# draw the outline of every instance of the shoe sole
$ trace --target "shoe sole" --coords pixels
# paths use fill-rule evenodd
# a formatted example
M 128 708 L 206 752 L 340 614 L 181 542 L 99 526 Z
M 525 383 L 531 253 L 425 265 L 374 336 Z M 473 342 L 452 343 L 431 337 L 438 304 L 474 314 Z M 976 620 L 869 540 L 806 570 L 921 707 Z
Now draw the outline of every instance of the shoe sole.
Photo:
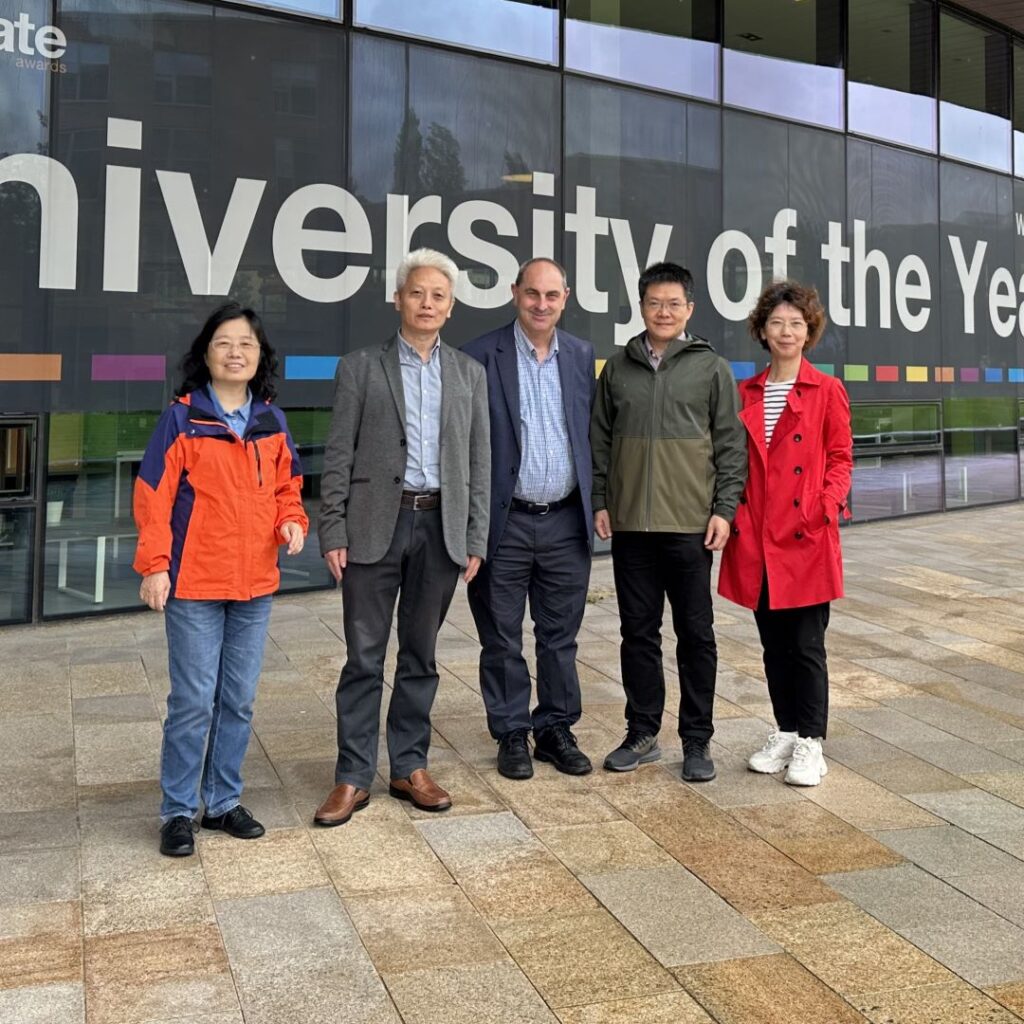
M 642 764 L 652 763 L 661 759 L 663 755 L 662 751 L 657 747 L 638 758 L 636 761 L 628 765 L 616 765 L 611 763 L 606 759 L 603 765 L 606 770 L 618 772 L 627 772 L 636 770 Z
M 186 848 L 165 849 L 161 847 L 160 853 L 165 856 L 170 857 L 182 857 L 189 856 L 194 854 L 194 844 L 192 847 Z
M 789 785 L 801 787 L 813 787 L 821 784 L 828 772 L 827 765 L 823 765 L 818 780 L 816 781 L 803 782 L 791 779 L 787 777 L 783 781 Z
M 500 766 L 497 768 L 498 774 L 507 779 L 520 781 L 529 779 L 533 777 L 534 773 L 532 766 L 527 771 L 511 772 L 503 770 Z
M 754 772 L 762 774 L 777 774 L 787 769 L 790 763 L 790 759 L 779 759 L 770 763 L 773 767 L 756 767 L 748 762 L 747 766 L 748 770 Z
M 545 752 L 535 749 L 534 754 L 535 759 L 552 764 L 559 771 L 568 775 L 579 776 L 587 774 L 593 771 L 593 766 L 589 765 L 585 767 L 575 768 L 559 762 L 553 757 Z
M 242 834 L 225 829 L 222 826 L 209 824 L 205 820 L 201 822 L 201 827 L 206 830 L 215 831 L 221 831 L 228 835 L 238 839 L 247 840 L 259 838 L 265 835 L 266 829 L 261 827 L 260 831 L 247 834 Z
M 348 815 L 343 818 L 337 819 L 326 819 L 315 816 L 313 820 L 315 824 L 321 827 L 334 827 L 342 825 L 348 822 L 354 813 L 363 809 L 368 805 L 370 797 L 368 796 L 354 805 L 353 809 Z
M 697 783 L 708 782 L 712 781 L 717 777 L 717 773 L 713 773 L 708 775 L 695 776 L 691 774 L 689 775 L 680 773 L 683 781 Z
M 409 793 L 394 787 L 389 787 L 389 794 L 394 798 L 412 803 L 416 808 L 429 813 L 436 813 L 446 811 L 450 809 L 452 805 L 451 800 L 447 804 L 439 805 L 428 805 L 420 803 Z

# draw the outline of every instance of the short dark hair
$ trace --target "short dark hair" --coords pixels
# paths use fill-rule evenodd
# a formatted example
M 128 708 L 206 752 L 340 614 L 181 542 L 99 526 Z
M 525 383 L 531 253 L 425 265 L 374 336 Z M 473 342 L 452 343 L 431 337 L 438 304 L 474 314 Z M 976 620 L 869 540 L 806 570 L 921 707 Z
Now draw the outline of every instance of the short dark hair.
M 761 335 L 773 311 L 781 304 L 789 304 L 800 311 L 808 325 L 808 337 L 803 351 L 812 350 L 823 335 L 827 322 L 826 313 L 815 288 L 792 280 L 775 281 L 763 290 L 747 320 L 748 330 L 753 338 L 767 351 L 770 347 Z
M 218 328 L 227 321 L 243 318 L 247 320 L 260 345 L 260 359 L 255 376 L 249 383 L 249 389 L 255 399 L 272 402 L 277 395 L 273 382 L 278 370 L 278 360 L 275 352 L 268 340 L 260 319 L 252 309 L 241 306 L 238 302 L 229 301 L 212 312 L 193 341 L 181 364 L 183 379 L 175 394 L 179 397 L 204 387 L 210 382 L 211 378 L 205 359 L 211 341 Z
M 561 275 L 564 288 L 568 288 L 568 279 L 566 270 L 559 262 L 549 257 L 538 256 L 528 259 L 520 265 L 515 282 L 516 287 L 521 286 L 524 276 L 527 270 L 534 265 L 541 263 L 545 263 L 554 267 Z
M 648 286 L 665 283 L 681 285 L 688 301 L 692 302 L 694 298 L 694 279 L 689 270 L 678 264 L 671 262 L 659 262 L 646 268 L 640 276 L 639 281 L 639 298 L 643 302 Z

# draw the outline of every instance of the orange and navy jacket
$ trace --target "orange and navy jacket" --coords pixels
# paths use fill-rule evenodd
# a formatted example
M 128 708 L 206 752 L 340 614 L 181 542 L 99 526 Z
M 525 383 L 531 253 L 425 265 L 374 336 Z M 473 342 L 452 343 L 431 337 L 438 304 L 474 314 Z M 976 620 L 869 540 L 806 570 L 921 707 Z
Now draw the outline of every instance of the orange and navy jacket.
M 241 439 L 217 415 L 205 389 L 178 398 L 164 411 L 146 448 L 134 491 L 133 512 L 139 534 L 133 569 L 143 576 L 169 571 L 173 597 L 200 600 L 244 600 L 273 593 L 279 587 L 278 552 L 280 526 L 292 520 L 308 531 L 308 520 L 301 501 L 302 468 L 282 410 L 270 403 L 253 398 L 249 418 Z

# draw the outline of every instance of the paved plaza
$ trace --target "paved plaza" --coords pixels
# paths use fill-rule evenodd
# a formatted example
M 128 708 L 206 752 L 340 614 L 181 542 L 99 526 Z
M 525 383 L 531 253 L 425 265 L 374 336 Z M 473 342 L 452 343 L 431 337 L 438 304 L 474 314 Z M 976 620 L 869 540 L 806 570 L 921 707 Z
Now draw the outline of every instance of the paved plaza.
M 849 597 L 833 606 L 830 642 L 832 717 L 826 751 L 831 769 L 821 788 L 800 790 L 744 770 L 745 756 L 764 739 L 770 712 L 752 615 L 720 601 L 716 612 L 720 657 L 714 753 L 720 775 L 710 785 L 683 784 L 675 718 L 662 731 L 666 760 L 631 773 L 565 777 L 543 763 L 528 783 L 498 777 L 476 682 L 477 645 L 462 586 L 442 635 L 431 770 L 456 803 L 446 815 L 427 815 L 387 796 L 385 759 L 369 807 L 340 829 L 313 828 L 311 814 L 333 784 L 335 683 L 343 657 L 339 594 L 299 595 L 276 601 L 247 766 L 245 803 L 269 826 L 264 839 L 245 843 L 217 833 L 199 833 L 196 857 L 173 861 L 157 853 L 158 755 L 167 673 L 161 620 L 152 613 L 0 631 L 0 1021 L 4 1024 L 392 1024 L 811 1024 L 989 1024 L 1024 1020 L 1024 628 L 1024 504 L 856 527 L 844 531 Z M 610 560 L 596 562 L 579 655 L 585 711 L 577 737 L 597 764 L 624 732 Z M 679 700 L 673 672 L 669 708 Z

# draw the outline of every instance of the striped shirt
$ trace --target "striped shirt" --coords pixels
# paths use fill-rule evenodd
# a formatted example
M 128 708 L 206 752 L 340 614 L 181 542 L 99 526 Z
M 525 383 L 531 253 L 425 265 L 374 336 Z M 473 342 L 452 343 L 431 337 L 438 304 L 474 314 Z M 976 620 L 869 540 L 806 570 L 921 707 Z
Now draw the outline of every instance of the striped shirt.
M 532 502 L 554 502 L 567 497 L 577 485 L 577 475 L 573 458 L 563 400 L 558 362 L 559 356 L 557 331 L 553 337 L 548 357 L 544 362 L 539 362 L 535 347 L 529 342 L 517 319 L 514 325 L 519 388 L 522 453 L 519 475 L 514 493 L 515 497 Z
M 398 350 L 405 404 L 405 424 L 407 444 L 407 454 L 404 484 L 407 489 L 417 491 L 434 491 L 440 489 L 440 431 L 442 388 L 440 360 L 440 337 L 435 341 L 427 361 L 423 361 L 418 353 L 399 333 Z
M 770 445 L 775 427 L 787 403 L 788 396 L 795 383 L 795 378 L 787 381 L 775 382 L 766 381 L 764 397 L 764 420 L 766 445 Z

